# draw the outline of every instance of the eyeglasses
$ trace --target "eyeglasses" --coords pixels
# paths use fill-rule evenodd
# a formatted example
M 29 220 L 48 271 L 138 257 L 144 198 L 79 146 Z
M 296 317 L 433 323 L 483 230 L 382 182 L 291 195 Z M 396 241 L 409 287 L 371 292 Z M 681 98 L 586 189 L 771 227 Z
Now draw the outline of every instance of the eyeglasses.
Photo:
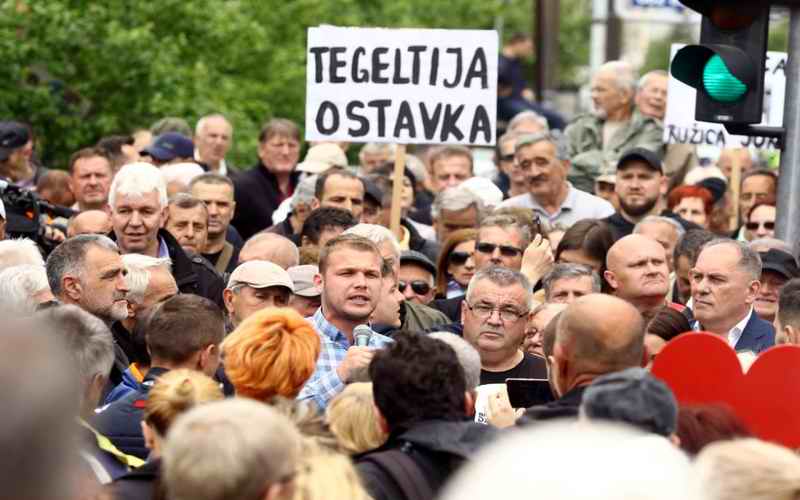
M 513 323 L 517 321 L 521 318 L 527 315 L 527 311 L 521 312 L 511 308 L 497 308 L 492 305 L 480 303 L 480 304 L 473 305 L 466 301 L 464 302 L 470 311 L 482 320 L 486 320 L 490 318 L 495 311 L 497 311 L 501 320 L 506 323 Z
M 775 226 L 775 221 L 767 221 L 765 222 L 747 222 L 745 225 L 746 229 L 751 231 L 759 229 L 762 225 L 766 230 L 770 230 L 770 231 L 774 230 Z
M 498 247 L 500 252 L 503 257 L 512 258 L 516 257 L 522 254 L 522 249 L 516 247 L 504 245 L 497 245 L 492 243 L 480 242 L 476 244 L 476 250 L 482 253 L 487 254 L 493 254 Z
M 465 264 L 468 259 L 473 256 L 473 253 L 469 252 L 455 251 L 450 254 L 448 259 L 449 263 L 456 265 L 461 265 Z
M 398 289 L 401 293 L 405 292 L 406 287 L 410 285 L 412 290 L 416 294 L 421 295 L 425 295 L 429 293 L 432 287 L 427 283 L 423 281 L 419 280 L 415 280 L 410 282 L 398 281 Z

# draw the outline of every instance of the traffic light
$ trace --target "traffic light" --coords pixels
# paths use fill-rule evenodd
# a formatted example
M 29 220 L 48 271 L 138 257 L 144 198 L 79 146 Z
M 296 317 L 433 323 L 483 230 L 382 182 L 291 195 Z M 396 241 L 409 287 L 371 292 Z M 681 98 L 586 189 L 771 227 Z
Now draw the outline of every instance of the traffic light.
M 762 105 L 764 90 L 764 76 L 769 18 L 769 3 L 757 0 L 680 0 L 683 4 L 703 15 L 702 22 L 700 44 L 686 46 L 678 51 L 672 63 L 671 72 L 675 78 L 697 89 L 695 120 L 728 124 L 753 124 L 762 122 Z

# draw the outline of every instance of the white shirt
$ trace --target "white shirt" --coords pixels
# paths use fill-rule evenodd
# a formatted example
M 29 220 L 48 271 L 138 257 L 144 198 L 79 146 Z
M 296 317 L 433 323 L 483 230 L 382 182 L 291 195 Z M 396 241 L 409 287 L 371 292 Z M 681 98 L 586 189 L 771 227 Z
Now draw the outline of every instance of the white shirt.
M 512 207 L 521 207 L 533 209 L 536 214 L 551 224 L 559 223 L 568 228 L 577 221 L 585 219 L 601 219 L 611 216 L 615 211 L 614 207 L 606 200 L 575 188 L 568 182 L 568 193 L 558 210 L 552 214 L 546 211 L 529 192 L 507 199 L 501 204 L 499 208 Z
M 221 159 L 219 166 L 219 169 L 216 171 L 211 171 L 221 175 L 226 176 L 228 172 L 227 165 L 225 159 Z M 199 154 L 199 150 L 195 149 L 194 157 L 196 161 L 202 161 Z
M 739 322 L 731 328 L 727 334 L 727 342 L 731 348 L 735 349 L 736 345 L 742 336 L 743 332 L 753 313 L 753 307 L 751 307 L 749 311 L 740 322 Z M 693 330 L 698 331 L 702 331 L 702 326 L 699 321 L 695 321 Z M 690 307 L 688 303 L 686 307 Z

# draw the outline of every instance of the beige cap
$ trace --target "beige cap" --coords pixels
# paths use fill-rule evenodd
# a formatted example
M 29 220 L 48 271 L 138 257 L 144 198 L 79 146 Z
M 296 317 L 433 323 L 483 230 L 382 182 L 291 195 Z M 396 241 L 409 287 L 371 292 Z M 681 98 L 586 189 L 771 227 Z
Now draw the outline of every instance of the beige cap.
M 314 277 L 319 271 L 317 265 L 301 265 L 290 267 L 287 271 L 293 282 L 294 286 L 294 294 L 305 297 L 315 297 L 321 295 L 321 290 L 314 283 Z
M 600 182 L 612 184 L 616 184 L 616 176 L 615 174 L 603 173 L 598 176 L 595 180 L 597 181 L 595 182 Z
M 314 174 L 320 174 L 335 166 L 346 168 L 348 165 L 348 160 L 343 150 L 337 144 L 331 143 L 324 143 L 313 146 L 309 149 L 303 162 L 298 164 L 296 168 L 297 171 L 306 172 Z
M 286 270 L 271 262 L 260 260 L 254 260 L 240 264 L 231 274 L 227 287 L 230 288 L 237 285 L 246 285 L 255 288 L 265 288 L 275 286 L 283 286 L 294 292 L 293 282 Z

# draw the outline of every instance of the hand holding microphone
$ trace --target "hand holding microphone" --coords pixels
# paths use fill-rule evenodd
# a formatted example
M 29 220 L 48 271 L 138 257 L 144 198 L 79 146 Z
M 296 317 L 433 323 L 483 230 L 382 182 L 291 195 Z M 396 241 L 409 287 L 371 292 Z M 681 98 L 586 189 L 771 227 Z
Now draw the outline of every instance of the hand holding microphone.
M 368 347 L 373 331 L 366 325 L 362 324 L 356 326 L 353 331 L 353 344 L 347 351 L 345 357 L 336 369 L 340 379 L 347 384 L 355 379 L 362 379 L 365 371 L 374 356 L 374 351 Z

